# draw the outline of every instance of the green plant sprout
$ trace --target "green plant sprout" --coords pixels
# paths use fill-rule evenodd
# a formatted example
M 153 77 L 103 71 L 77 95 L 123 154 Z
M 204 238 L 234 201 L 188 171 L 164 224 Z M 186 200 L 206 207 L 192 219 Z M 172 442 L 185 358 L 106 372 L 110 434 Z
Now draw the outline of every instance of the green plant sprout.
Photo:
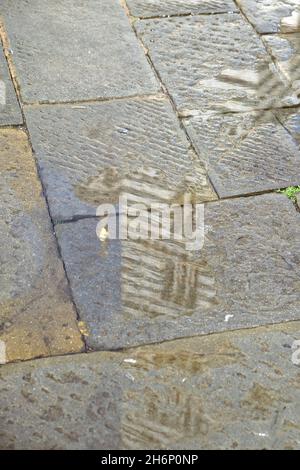
M 278 190 L 278 193 L 280 193 L 284 194 L 290 199 L 294 202 L 296 202 L 296 198 L 298 193 L 300 193 L 300 186 L 290 186 L 290 187 L 280 190 Z

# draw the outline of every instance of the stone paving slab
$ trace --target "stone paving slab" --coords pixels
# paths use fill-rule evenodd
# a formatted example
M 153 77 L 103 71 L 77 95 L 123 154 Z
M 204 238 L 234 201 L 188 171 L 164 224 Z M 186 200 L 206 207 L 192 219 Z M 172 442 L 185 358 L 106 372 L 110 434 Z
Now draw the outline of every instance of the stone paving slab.
M 300 145 L 300 109 L 294 108 L 290 108 L 292 109 L 287 109 L 277 110 L 276 114 L 278 118 L 284 126 L 289 132 L 296 142 Z M 300 183 L 298 182 L 297 186 Z
M 0 189 L 1 197 L 0 220 L 0 262 L 1 266 L 0 285 L 0 325 L 1 361 L 23 360 L 43 356 L 81 351 L 83 346 L 77 324 L 75 312 L 71 302 L 64 271 L 59 258 L 41 188 L 36 172 L 34 160 L 31 153 L 26 134 L 22 130 L 0 130 Z
M 141 47 L 136 39 L 124 10 L 118 1 L 104 0 L 88 0 L 84 2 L 73 0 L 61 0 L 46 3 L 42 0 L 12 2 L 8 0 L 2 0 L 1 5 L 1 14 L 4 19 L 20 86 L 23 102 L 73 101 L 154 93 L 158 90 L 159 86 Z
M 300 89 L 300 33 L 296 34 L 274 35 L 266 35 L 263 39 L 274 59 L 276 60 L 277 64 L 281 71 L 291 83 L 295 90 Z
M 45 184 L 52 217 L 56 220 L 64 220 L 79 216 L 96 215 L 96 208 L 103 203 L 116 203 L 120 192 L 126 192 L 132 202 L 182 202 L 184 192 L 192 185 L 195 200 L 200 201 L 216 198 L 208 183 L 204 166 L 192 151 L 184 133 L 181 129 L 171 106 L 166 99 L 136 99 L 80 106 L 42 106 L 26 107 L 25 113 L 34 149 L 38 159 L 42 178 Z
M 7 125 L 19 125 L 23 122 L 21 113 L 15 92 L 9 73 L 6 60 L 1 45 L 1 40 L 0 43 L 0 126 Z
M 300 183 L 300 148 L 288 131 L 282 127 L 272 112 L 259 113 L 243 113 L 219 115 L 200 115 L 184 121 L 185 126 L 192 140 L 199 155 L 205 160 L 209 176 L 220 197 L 225 197 L 252 193 L 296 185 Z
M 284 325 L 212 335 L 205 337 L 175 341 L 152 347 L 145 347 L 118 353 L 102 353 L 84 354 L 71 357 L 41 359 L 21 365 L 17 364 L 3 366 L 0 370 L 1 449 L 87 449 L 91 450 L 134 449 L 300 449 L 300 410 L 299 355 L 296 344 L 300 337 L 300 323 L 296 322 Z
M 164 0 L 163 2 L 160 0 L 125 0 L 130 12 L 133 16 L 142 18 L 149 17 L 163 16 L 183 14 L 197 14 L 220 13 L 239 11 L 233 0 Z
M 291 201 L 279 193 L 260 196 L 207 203 L 205 209 L 205 243 L 201 252 L 186 251 L 182 245 L 169 241 L 132 241 L 107 240 L 101 243 L 96 234 L 97 220 L 91 219 L 55 226 L 80 318 L 87 324 L 87 343 L 94 349 L 113 349 L 188 336 L 299 319 L 300 304 L 299 291 L 299 270 L 300 240 L 298 235 L 299 215 Z
M 295 93 L 287 89 L 272 61 L 263 43 L 246 20 L 241 15 L 231 14 L 224 14 L 163 19 L 141 20 L 135 23 L 136 28 L 139 36 L 148 50 L 152 61 L 162 80 L 174 100 L 181 115 L 190 116 L 196 111 L 235 112 L 245 111 L 298 104 L 299 100 Z
M 284 33 L 295 32 L 295 30 L 300 30 L 300 24 L 298 16 L 294 14 L 299 8 L 299 0 L 237 0 L 237 3 L 241 8 L 249 20 L 254 26 L 259 33 L 271 33 L 282 32 Z

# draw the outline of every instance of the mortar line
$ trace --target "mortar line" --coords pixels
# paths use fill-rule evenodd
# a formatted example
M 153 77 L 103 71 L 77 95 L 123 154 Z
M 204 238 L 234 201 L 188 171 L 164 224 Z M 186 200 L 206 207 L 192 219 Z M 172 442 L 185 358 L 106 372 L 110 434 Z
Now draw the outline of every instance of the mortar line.
M 151 58 L 148 50 L 139 36 L 135 27 L 134 23 L 133 18 L 130 13 L 126 0 L 121 0 L 121 3 L 123 6 L 127 15 L 128 15 L 130 23 L 138 42 L 142 47 L 146 54 L 147 59 L 150 65 L 152 70 L 160 84 L 164 94 L 170 103 L 172 107 L 180 127 L 183 131 L 188 142 L 190 147 L 197 159 L 199 163 L 203 164 L 206 171 L 206 177 L 211 188 L 214 192 L 218 199 L 220 199 L 217 191 L 207 171 L 206 164 L 201 158 L 196 149 L 187 131 L 187 130 L 179 116 L 177 108 L 173 99 L 170 94 L 159 73 L 156 69 L 153 62 Z
M 195 17 L 208 16 L 213 16 L 229 14 L 240 14 L 240 12 L 235 10 L 234 11 L 230 10 L 224 11 L 226 10 L 223 11 L 213 12 L 183 13 L 179 13 L 160 15 L 138 16 L 132 15 L 130 12 L 130 16 L 136 20 L 157 20 L 173 18 Z M 130 11 L 128 6 L 128 11 Z
M 112 102 L 116 101 L 120 101 L 130 99 L 145 99 L 143 100 L 159 99 L 163 97 L 162 93 L 159 90 L 157 93 L 141 94 L 135 94 L 123 96 L 105 97 L 92 98 L 88 99 L 78 100 L 53 101 L 44 100 L 44 101 L 31 102 L 27 102 L 23 101 L 23 106 L 28 107 L 35 107 L 58 106 L 71 105 L 80 107 L 86 104 L 92 104 Z
M 177 338 L 163 340 L 155 342 L 143 343 L 136 345 L 129 346 L 121 348 L 109 349 L 96 349 L 88 348 L 83 352 L 76 352 L 62 353 L 46 356 L 39 356 L 23 360 L 14 360 L 1 365 L 0 366 L 0 371 L 12 365 L 20 364 L 20 365 L 28 363 L 50 359 L 56 360 L 55 359 L 72 357 L 76 356 L 77 357 L 81 356 L 86 357 L 90 355 L 111 354 L 117 357 L 125 354 L 126 353 L 130 354 L 132 352 L 139 349 L 143 349 L 149 347 L 158 347 L 168 343 L 177 342 L 181 342 L 189 340 L 219 336 L 242 333 L 249 334 L 256 331 L 267 329 L 277 329 L 281 326 L 286 327 L 292 326 L 300 322 L 300 318 L 294 320 L 280 321 L 273 323 L 267 323 L 260 325 L 240 327 L 241 328 L 232 328 L 224 330 L 210 332 L 194 335 L 175 337 Z
M 229 201 L 237 199 L 244 199 L 258 197 L 270 194 L 282 194 L 278 191 L 286 190 L 289 186 L 282 188 L 268 189 L 251 193 L 243 194 L 228 196 L 218 199 L 203 201 L 198 202 L 191 205 L 202 205 L 206 206 L 212 204 L 216 204 L 216 203 L 220 204 L 226 201 Z M 56 220 L 54 218 L 54 226 L 75 223 L 84 220 L 91 220 L 89 219 L 97 220 L 101 218 L 100 216 L 89 214 L 84 215 L 75 215 L 70 218 L 66 219 Z M 123 214 L 117 211 L 114 215 L 118 217 Z M 181 208 L 185 208 L 183 204 L 177 204 L 175 205 Z M 151 214 L 151 208 L 147 208 L 147 213 Z M 134 216 L 129 216 L 129 218 L 134 218 Z M 300 180 L 299 183 L 300 186 Z
M 14 78 L 13 63 L 8 51 L 9 47 L 9 40 L 1 18 L 0 19 L 0 45 L 2 44 L 4 53 L 7 61 L 8 68 L 16 94 L 22 115 L 23 120 L 23 124 L 22 128 L 27 136 L 31 151 L 33 160 L 34 160 L 37 174 L 42 188 L 42 193 L 45 203 L 49 218 L 50 224 L 56 244 L 57 251 L 57 255 L 62 264 L 62 265 L 66 279 L 70 301 L 73 306 L 77 321 L 78 322 L 81 320 L 73 295 L 69 278 L 66 269 L 65 263 L 62 255 L 60 246 L 56 235 L 54 223 L 51 214 L 48 200 L 42 178 L 39 166 L 33 147 L 29 131 L 27 125 L 20 93 L 17 87 L 17 80 L 16 75 Z M 87 346 L 85 338 L 79 328 L 78 323 L 77 325 L 78 330 L 85 350 L 87 350 Z M 51 355 L 51 350 L 48 351 Z

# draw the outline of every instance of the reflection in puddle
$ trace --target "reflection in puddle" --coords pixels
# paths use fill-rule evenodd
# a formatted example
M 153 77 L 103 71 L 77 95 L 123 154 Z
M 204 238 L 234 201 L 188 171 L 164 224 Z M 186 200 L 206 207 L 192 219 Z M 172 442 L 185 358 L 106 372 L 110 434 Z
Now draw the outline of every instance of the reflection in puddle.
M 283 33 L 289 33 L 300 32 L 300 11 L 296 10 L 292 12 L 291 16 L 285 17 L 281 19 L 280 26 L 280 32 Z
M 176 228 L 174 213 L 168 220 L 169 224 L 169 235 L 164 229 L 160 215 L 146 210 L 153 204 L 166 204 L 169 208 L 173 203 L 189 202 L 191 209 L 195 200 L 198 188 L 197 181 L 198 175 L 183 175 L 182 184 L 174 189 L 168 187 L 167 179 L 161 171 L 150 167 L 138 169 L 134 169 L 129 173 L 116 168 L 107 168 L 95 178 L 90 178 L 87 183 L 77 188 L 77 195 L 88 202 L 95 202 L 96 199 L 116 206 L 119 196 L 126 196 L 129 211 L 136 204 L 144 204 L 146 211 L 139 220 L 140 225 L 139 232 L 147 235 L 144 240 L 122 238 L 121 251 L 121 276 L 122 310 L 125 319 L 137 319 L 142 316 L 151 319 L 161 316 L 170 319 L 176 318 L 180 315 L 192 315 L 197 308 L 204 310 L 209 309 L 217 303 L 214 275 L 206 261 L 202 261 L 200 255 L 186 250 L 187 243 L 184 239 L 173 239 Z M 98 224 L 97 235 L 101 242 L 100 256 L 108 256 L 107 243 L 110 238 L 111 227 L 101 225 L 111 221 L 111 217 L 105 218 Z M 149 220 L 148 213 L 151 217 L 151 228 L 156 225 L 158 230 L 158 239 L 148 236 Z M 200 228 L 192 210 L 191 231 L 193 223 Z M 185 211 L 180 223 L 187 225 L 186 212 Z M 129 227 L 133 226 L 134 216 L 129 222 Z M 186 225 L 183 230 L 186 235 Z M 115 221 L 111 224 L 115 228 Z M 124 210 L 119 205 L 119 210 Z M 101 211 L 96 211 L 99 216 Z
M 175 318 L 181 315 L 192 315 L 197 308 L 203 311 L 211 308 L 217 304 L 215 281 L 213 273 L 206 262 L 201 262 L 201 257 L 194 261 L 183 247 L 171 243 L 161 242 L 149 242 L 145 243 L 137 242 L 126 242 L 123 247 L 122 262 L 122 301 L 125 315 L 129 318 L 139 318 L 143 311 L 143 317 L 154 318 L 161 316 L 167 319 Z
M 96 206 L 107 203 L 116 204 L 119 199 L 119 196 L 125 194 L 128 200 L 128 204 L 137 204 L 142 203 L 148 206 L 152 203 L 165 203 L 169 204 L 176 203 L 180 204 L 184 203 L 184 199 L 187 192 L 190 194 L 192 202 L 212 199 L 212 192 L 210 188 L 207 184 L 207 178 L 205 169 L 199 162 L 195 162 L 192 170 L 182 174 L 181 181 L 174 185 L 164 171 L 160 169 L 151 167 L 128 168 L 108 167 L 98 172 L 98 175 L 89 177 L 87 180 L 75 186 L 75 194 L 81 201 Z
M 209 430 L 209 422 L 203 410 L 203 405 L 200 398 L 193 395 L 181 386 L 171 386 L 167 387 L 161 383 L 153 386 L 148 386 L 143 389 L 143 393 L 140 391 L 127 391 L 123 401 L 131 403 L 131 407 L 127 409 L 125 405 L 121 423 L 121 428 L 123 445 L 129 449 L 137 448 L 142 450 L 145 446 L 148 448 L 159 448 L 166 449 L 172 446 L 180 445 L 184 440 L 207 434 Z

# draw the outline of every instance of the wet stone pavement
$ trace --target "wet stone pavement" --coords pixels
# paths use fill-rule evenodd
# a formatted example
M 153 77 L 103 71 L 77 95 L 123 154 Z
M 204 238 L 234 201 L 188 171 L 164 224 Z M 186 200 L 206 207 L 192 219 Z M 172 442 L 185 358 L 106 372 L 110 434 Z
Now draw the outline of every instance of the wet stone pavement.
M 300 13 L 298 0 L 101 0 L 44 2 L 39 0 L 2 1 L 0 8 L 0 266 L 0 449 L 300 449 L 300 196 L 296 189 L 300 184 Z M 111 238 L 98 211 L 104 205 L 115 211 L 117 222 L 122 216 L 124 194 L 130 211 L 138 204 L 198 207 L 204 224 L 201 245 L 191 250 L 183 240 L 164 236 L 159 239 Z M 148 211 L 140 223 L 143 229 Z

